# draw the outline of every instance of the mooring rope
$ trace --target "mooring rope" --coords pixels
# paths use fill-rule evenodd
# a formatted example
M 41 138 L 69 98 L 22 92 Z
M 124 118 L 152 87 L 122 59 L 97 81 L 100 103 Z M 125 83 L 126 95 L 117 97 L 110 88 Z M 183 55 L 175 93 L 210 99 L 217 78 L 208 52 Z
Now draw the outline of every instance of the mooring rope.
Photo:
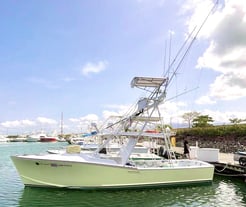
M 246 174 L 240 174 L 242 173 L 234 174 L 230 174 L 216 173 L 215 171 L 215 175 L 216 174 L 224 176 L 233 177 L 241 176 L 245 176 L 246 178 Z
M 227 168 L 228 164 L 228 162 L 222 170 L 220 170 L 216 169 L 216 166 L 215 169 L 217 172 L 222 172 Z

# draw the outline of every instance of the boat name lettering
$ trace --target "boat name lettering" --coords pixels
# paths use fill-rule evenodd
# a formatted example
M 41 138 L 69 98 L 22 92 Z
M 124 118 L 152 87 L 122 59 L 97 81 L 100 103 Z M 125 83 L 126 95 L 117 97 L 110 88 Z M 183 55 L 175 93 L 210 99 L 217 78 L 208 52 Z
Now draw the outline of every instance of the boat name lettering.
M 72 167 L 72 165 L 61 164 L 53 163 L 43 163 L 35 162 L 36 165 L 45 165 L 53 167 Z
M 73 165 L 60 164 L 55 163 L 51 163 L 50 166 L 53 167 L 71 167 Z

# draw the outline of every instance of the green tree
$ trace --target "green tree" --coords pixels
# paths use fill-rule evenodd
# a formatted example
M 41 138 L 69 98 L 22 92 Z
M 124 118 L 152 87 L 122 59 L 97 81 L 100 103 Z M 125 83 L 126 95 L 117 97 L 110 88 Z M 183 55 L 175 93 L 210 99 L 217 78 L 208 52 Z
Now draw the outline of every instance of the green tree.
M 183 119 L 188 123 L 188 127 L 191 128 L 191 124 L 195 118 L 199 116 L 201 114 L 197 112 L 186 112 L 188 113 L 184 113 L 182 116 Z
M 246 120 L 244 119 L 232 118 L 228 120 L 231 122 L 231 123 L 236 125 L 241 123 L 242 122 Z
M 213 118 L 208 115 L 201 115 L 197 116 L 197 117 L 193 119 L 192 123 L 193 123 L 192 127 L 208 127 L 213 125 L 210 123 L 214 122 Z

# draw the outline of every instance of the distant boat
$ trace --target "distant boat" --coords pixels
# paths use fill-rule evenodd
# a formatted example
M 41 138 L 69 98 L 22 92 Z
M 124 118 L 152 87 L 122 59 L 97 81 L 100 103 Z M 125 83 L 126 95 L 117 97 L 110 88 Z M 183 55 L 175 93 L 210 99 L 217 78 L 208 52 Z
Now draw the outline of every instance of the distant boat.
M 54 136 L 48 136 L 45 134 L 44 134 L 40 136 L 40 142 L 57 142 L 58 141 L 58 137 Z
M 36 142 L 40 141 L 40 135 L 38 134 L 34 134 L 36 135 L 31 135 L 27 136 L 26 141 L 27 142 Z
M 54 142 L 58 141 L 58 137 L 54 136 L 47 136 L 46 134 L 42 133 L 38 134 L 29 135 L 26 139 L 27 142 L 39 142 L 37 141 L 44 142 Z
M 0 143 L 4 143 L 9 141 L 10 140 L 3 135 L 0 135 Z

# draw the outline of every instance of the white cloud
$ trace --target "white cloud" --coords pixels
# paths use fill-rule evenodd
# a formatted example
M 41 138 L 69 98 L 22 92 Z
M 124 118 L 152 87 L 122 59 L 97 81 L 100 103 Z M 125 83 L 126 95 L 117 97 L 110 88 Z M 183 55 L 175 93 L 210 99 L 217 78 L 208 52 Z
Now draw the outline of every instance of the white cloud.
M 23 120 L 21 121 L 24 126 L 34 126 L 37 124 L 33 121 L 29 120 Z
M 242 71 L 237 72 L 226 73 L 219 76 L 215 79 L 214 83 L 210 85 L 210 96 L 212 97 L 216 97 L 217 99 L 226 100 L 232 100 L 240 98 L 244 96 L 246 96 L 246 73 L 245 73 Z
M 36 119 L 38 123 L 39 122 L 41 124 L 45 124 L 56 125 L 57 123 L 57 121 L 49 118 L 41 117 L 39 117 Z
M 201 96 L 197 101 L 196 99 L 196 103 L 200 105 L 207 104 L 214 104 L 217 103 L 213 100 L 210 100 L 212 99 L 208 96 Z
M 17 120 L 13 121 L 9 121 L 3 122 L 1 124 L 2 127 L 9 128 L 22 128 L 27 127 L 34 126 L 37 124 L 33 121 L 27 120 Z
M 81 121 L 98 121 L 99 119 L 99 117 L 95 114 L 89 114 L 85 116 L 80 118 Z
M 215 5 L 213 0 L 205 0 L 207 1 L 201 0 L 186 0 L 186 2 L 182 4 L 182 11 L 181 9 L 182 14 L 186 16 L 186 22 L 185 23 L 188 29 L 188 31 L 189 35 L 195 28 L 196 33 L 199 30 L 202 23 L 208 15 L 211 10 L 212 12 L 209 17 L 206 21 L 206 24 L 204 24 L 202 29 L 203 30 L 199 31 L 198 37 L 207 37 L 213 30 L 216 25 L 217 20 L 218 22 L 219 17 L 214 18 L 212 22 L 212 20 L 211 16 L 215 16 L 214 11 L 213 9 Z M 188 14 L 189 18 L 187 18 Z
M 87 76 L 91 73 L 99 73 L 106 69 L 107 65 L 108 67 L 108 62 L 106 61 L 100 61 L 97 63 L 92 63 L 90 62 L 86 64 L 82 67 L 82 71 L 81 69 L 83 75 Z
M 7 129 L 10 134 L 14 133 L 15 134 L 23 133 L 24 130 L 26 134 L 27 133 L 32 132 L 38 130 L 51 130 L 53 127 L 53 129 L 57 127 L 57 121 L 55 120 L 43 117 L 39 117 L 35 120 L 29 120 L 27 119 L 21 120 L 7 121 L 0 123 L 0 131 L 6 130 Z
M 218 76 L 210 86 L 208 94 L 210 101 L 211 99 L 224 100 L 231 100 L 246 96 L 246 59 L 245 61 L 246 53 L 246 0 L 233 0 L 235 1 L 225 0 L 223 8 L 221 5 L 210 17 L 201 31 L 200 36 L 206 38 L 209 42 L 209 46 L 205 51 L 203 55 L 198 59 L 197 68 L 206 68 L 218 72 Z M 194 9 L 188 26 L 189 30 L 195 25 L 194 21 L 198 19 L 199 13 L 202 14 L 202 7 L 204 8 L 209 1 L 199 1 L 200 3 L 196 5 L 194 4 L 195 0 L 189 0 L 190 4 L 190 8 Z M 203 9 L 205 11 L 208 9 Z
M 101 118 L 94 114 L 90 114 L 86 116 L 78 118 L 73 118 L 69 120 L 76 123 L 72 125 L 81 131 L 88 131 L 91 126 L 91 123 L 95 122 L 99 129 L 102 125 L 107 126 L 106 123 L 113 123 L 118 120 L 119 120 L 119 116 L 125 115 L 129 110 L 129 105 L 107 105 L 106 107 L 113 110 L 104 110 Z M 182 117 L 183 114 L 187 112 L 195 111 L 197 110 L 188 107 L 193 107 L 184 102 L 180 101 L 167 101 L 160 105 L 160 111 L 163 118 L 165 124 L 173 124 L 174 127 L 181 125 L 185 125 L 186 123 Z M 234 117 L 244 119 L 246 118 L 246 112 L 240 112 L 240 110 L 236 111 L 226 111 L 212 110 L 205 109 L 197 111 L 201 114 L 210 116 L 214 119 L 214 124 L 226 124 L 230 123 L 229 119 Z M 213 104 L 214 102 L 209 96 L 205 96 L 200 99 L 200 104 Z
M 99 117 L 95 114 L 89 114 L 83 117 L 77 118 L 70 118 L 69 121 L 73 123 L 72 126 L 70 124 L 70 131 L 73 130 L 81 132 L 79 133 L 83 132 L 87 132 L 91 130 L 92 127 L 93 129 L 94 131 L 94 128 L 92 126 L 92 123 L 95 123 L 97 126 L 100 122 Z
M 121 116 L 122 114 L 118 112 L 107 110 L 105 110 L 102 112 L 103 116 L 102 114 L 103 118 L 104 119 L 108 119 L 110 117 L 115 117 L 113 116 L 117 117 L 115 116 Z
M 67 120 L 71 121 L 69 122 L 79 122 L 79 118 L 71 118 Z
M 230 123 L 229 119 L 234 118 L 245 119 L 246 117 L 246 112 L 234 111 L 224 111 L 214 110 L 205 110 L 201 112 L 201 114 L 208 115 L 212 117 L 214 121 L 214 124 L 226 124 Z
M 1 126 L 8 128 L 12 128 L 21 126 L 20 125 L 20 121 L 14 120 L 16 121 L 9 121 L 3 122 L 2 121 Z

